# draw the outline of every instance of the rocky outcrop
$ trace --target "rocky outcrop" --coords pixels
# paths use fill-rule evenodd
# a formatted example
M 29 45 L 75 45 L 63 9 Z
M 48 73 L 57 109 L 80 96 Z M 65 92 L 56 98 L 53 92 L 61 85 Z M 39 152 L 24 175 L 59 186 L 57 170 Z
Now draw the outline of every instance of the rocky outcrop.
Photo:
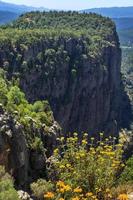
M 33 149 L 29 148 L 28 143 L 26 138 L 26 134 L 25 129 L 18 121 L 14 119 L 14 117 L 5 112 L 1 105 L 0 108 L 0 165 L 4 165 L 5 166 L 7 171 L 15 178 L 15 183 L 17 186 L 17 188 L 27 188 L 27 185 L 32 181 L 36 179 L 40 176 L 40 172 L 44 171 L 45 172 L 45 161 L 46 157 L 43 151 L 41 152 L 36 149 Z M 53 149 L 56 144 L 56 138 L 58 135 L 60 131 L 60 129 L 57 123 L 55 122 L 51 128 L 51 130 L 48 136 L 42 129 L 38 130 L 35 128 L 33 123 L 32 122 L 31 128 L 33 135 L 35 135 L 40 138 L 43 142 L 44 146 L 47 150 L 47 153 L 50 155 Z M 49 144 L 46 147 L 45 144 Z M 53 140 L 50 139 L 53 138 Z M 45 173 L 44 174 L 45 177 Z

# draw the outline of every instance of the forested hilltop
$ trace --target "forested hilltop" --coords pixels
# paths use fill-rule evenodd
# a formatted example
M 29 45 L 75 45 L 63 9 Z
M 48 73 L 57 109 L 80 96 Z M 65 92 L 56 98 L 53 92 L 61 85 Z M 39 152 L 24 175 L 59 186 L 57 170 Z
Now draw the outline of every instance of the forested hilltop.
M 48 12 L 31 12 L 20 16 L 20 18 L 14 22 L 11 26 L 23 29 L 24 28 L 50 28 L 50 27 L 54 28 L 58 28 L 58 27 L 62 29 L 65 28 L 72 28 L 78 30 L 80 29 L 81 31 L 81 28 L 86 29 L 89 31 L 89 29 L 93 29 L 93 31 L 96 31 L 96 29 L 101 29 L 101 32 L 106 26 L 107 30 L 106 31 L 111 30 L 116 27 L 115 26 L 109 19 L 93 13 L 87 14 L 81 14 L 77 12 L 70 12 L 72 11 L 66 12 L 62 11 L 62 12 L 55 11 L 52 11 Z M 98 31 L 97 34 L 99 34 Z
M 121 84 L 121 74 L 120 70 L 121 62 L 121 51 L 119 41 L 114 23 L 110 19 L 94 14 L 80 14 L 76 12 L 32 12 L 24 14 L 16 21 L 0 28 L 0 165 L 5 166 L 0 168 L 0 200 L 6 199 L 10 200 L 27 199 L 32 199 L 42 200 L 46 199 L 61 200 L 82 200 L 103 199 L 108 200 L 128 198 L 128 193 L 132 188 L 132 174 L 127 176 L 128 172 L 131 172 L 132 158 L 129 159 L 126 165 L 125 154 L 126 151 L 129 157 L 128 144 L 125 145 L 125 132 L 123 131 L 119 140 L 119 132 L 121 127 L 122 95 L 127 100 Z M 130 121 L 126 121 L 124 129 L 129 126 Z M 22 190 L 27 191 L 31 194 L 31 198 L 26 192 L 15 190 Z

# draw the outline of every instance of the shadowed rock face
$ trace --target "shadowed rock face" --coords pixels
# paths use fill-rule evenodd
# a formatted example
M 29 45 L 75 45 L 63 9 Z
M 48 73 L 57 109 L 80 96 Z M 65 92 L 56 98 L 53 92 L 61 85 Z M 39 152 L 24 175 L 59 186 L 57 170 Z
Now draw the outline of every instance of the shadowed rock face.
M 27 143 L 25 138 L 24 135 L 23 127 L 9 115 L 1 109 L 0 114 L 0 165 L 4 165 L 6 168 L 6 170 L 10 172 L 15 178 L 17 182 L 19 182 L 20 185 L 18 186 L 23 186 L 25 183 L 27 179 L 28 175 L 28 169 L 29 165 L 28 158 L 29 157 L 28 152 Z
M 68 56 L 69 60 L 65 59 L 63 54 L 58 56 L 58 52 L 51 41 L 48 45 L 44 40 L 38 52 L 34 52 L 37 50 L 35 46 L 33 46 L 29 53 L 30 56 L 36 59 L 36 55 L 40 50 L 45 52 L 49 45 L 54 51 L 50 61 L 55 61 L 54 65 L 47 66 L 47 57 L 41 64 L 41 68 L 40 70 L 33 68 L 21 78 L 21 86 L 30 101 L 33 101 L 37 99 L 48 99 L 50 103 L 55 118 L 63 129 L 63 132 L 70 132 L 77 131 L 79 132 L 86 131 L 92 134 L 102 131 L 104 131 L 109 134 L 111 133 L 116 135 L 118 132 L 119 124 L 120 98 L 120 73 L 121 55 L 121 51 L 118 44 L 117 38 L 114 34 L 109 40 L 111 42 L 114 40 L 117 44 L 108 47 L 104 47 L 96 59 L 86 55 L 86 50 L 83 41 L 80 39 L 71 39 L 73 38 L 58 40 L 58 45 L 63 47 L 64 52 Z M 28 53 L 26 55 L 26 59 L 29 60 Z M 46 77 L 46 71 L 48 75 Z
M 88 54 L 90 53 L 86 46 L 87 42 L 87 38 L 77 38 L 71 37 L 54 39 L 42 40 L 35 44 L 33 43 L 25 52 L 20 52 L 22 55 L 22 63 L 20 66 L 20 70 L 22 70 L 25 62 L 28 67 L 25 71 L 21 71 L 20 84 L 28 99 L 28 100 L 32 102 L 36 100 L 48 100 L 52 109 L 55 119 L 60 125 L 64 133 L 77 131 L 78 132 L 89 132 L 90 136 L 96 134 L 101 131 L 105 131 L 106 133 L 115 135 L 118 133 L 120 116 L 120 101 L 121 97 L 120 90 L 120 76 L 121 52 L 116 32 L 114 30 L 114 34 L 109 36 L 108 41 L 109 45 L 99 49 L 95 56 Z M 17 72 L 19 68 L 16 64 L 15 58 L 11 64 L 13 69 L 9 73 Z M 4 65 L 4 60 L 6 60 L 6 56 L 3 52 L 3 62 L 1 59 L 1 65 Z
M 0 165 L 4 165 L 7 171 L 14 177 L 17 188 L 27 188 L 27 185 L 32 181 L 40 177 L 40 173 L 44 170 L 44 177 L 45 175 L 45 164 L 46 158 L 44 154 L 44 152 L 41 152 L 37 150 L 33 150 L 29 147 L 27 142 L 25 128 L 10 115 L 2 109 L 1 105 L 0 108 Z M 56 122 L 53 123 L 53 126 L 51 126 L 49 131 L 49 135 L 46 134 L 43 130 L 44 129 L 36 129 L 34 125 L 35 124 L 31 122 L 31 131 L 33 135 L 40 138 L 44 145 L 44 146 L 47 150 L 47 154 L 50 156 L 56 143 L 56 138 L 60 132 L 60 128 Z

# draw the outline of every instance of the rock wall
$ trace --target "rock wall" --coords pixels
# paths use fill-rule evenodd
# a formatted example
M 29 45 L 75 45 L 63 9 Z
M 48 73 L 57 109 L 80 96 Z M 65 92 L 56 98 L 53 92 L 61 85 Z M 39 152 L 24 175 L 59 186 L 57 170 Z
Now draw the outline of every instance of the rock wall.
M 59 39 L 57 43 L 59 47 L 63 48 L 63 52 L 61 55 L 54 42 L 43 40 L 39 47 L 33 46 L 29 51 L 25 53 L 24 59 L 29 62 L 31 56 L 35 61 L 39 52 L 44 52 L 44 57 L 43 61 L 39 63 L 40 67 L 39 69 L 34 67 L 24 74 L 21 80 L 21 86 L 30 101 L 33 101 L 37 99 L 48 99 L 52 109 L 55 118 L 62 128 L 64 133 L 76 131 L 81 133 L 82 131 L 87 132 L 91 135 L 93 135 L 101 131 L 105 131 L 106 133 L 115 135 L 118 133 L 120 116 L 120 100 L 121 96 L 120 91 L 120 75 L 121 55 L 121 51 L 119 47 L 118 38 L 114 35 L 108 40 L 111 42 L 115 41 L 113 45 L 110 45 L 101 49 L 97 57 L 88 56 L 86 48 L 82 39 L 69 38 L 65 39 Z M 47 57 L 45 53 L 49 47 L 53 52 L 50 59 L 51 63 L 47 61 Z
M 14 177 L 15 181 L 15 185 L 19 188 L 27 189 L 27 186 L 33 181 L 40 177 L 41 177 L 42 171 L 43 171 L 45 177 L 45 171 L 45 166 L 46 156 L 43 151 L 41 152 L 37 150 L 29 148 L 26 137 L 26 133 L 25 129 L 20 123 L 15 120 L 13 116 L 4 111 L 4 110 L 1 105 L 0 108 L 0 165 L 4 165 L 7 171 Z M 43 129 L 36 129 L 33 122 L 31 122 L 31 131 L 33 135 L 39 137 L 42 141 L 44 145 L 45 149 L 47 149 L 47 156 L 51 155 L 53 149 L 56 145 L 56 139 L 59 135 L 60 133 L 60 129 L 57 123 L 55 122 L 49 131 L 49 135 L 45 133 Z

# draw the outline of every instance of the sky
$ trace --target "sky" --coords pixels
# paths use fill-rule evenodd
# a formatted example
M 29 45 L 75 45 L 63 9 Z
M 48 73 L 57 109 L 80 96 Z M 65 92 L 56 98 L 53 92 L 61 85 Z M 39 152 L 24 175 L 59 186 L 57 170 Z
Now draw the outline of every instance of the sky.
M 42 7 L 54 9 L 58 9 L 73 10 L 77 10 L 90 8 L 101 7 L 107 7 L 124 6 L 133 6 L 133 0 L 3 0 L 3 1 L 11 3 L 27 5 L 32 6 L 38 7 Z

